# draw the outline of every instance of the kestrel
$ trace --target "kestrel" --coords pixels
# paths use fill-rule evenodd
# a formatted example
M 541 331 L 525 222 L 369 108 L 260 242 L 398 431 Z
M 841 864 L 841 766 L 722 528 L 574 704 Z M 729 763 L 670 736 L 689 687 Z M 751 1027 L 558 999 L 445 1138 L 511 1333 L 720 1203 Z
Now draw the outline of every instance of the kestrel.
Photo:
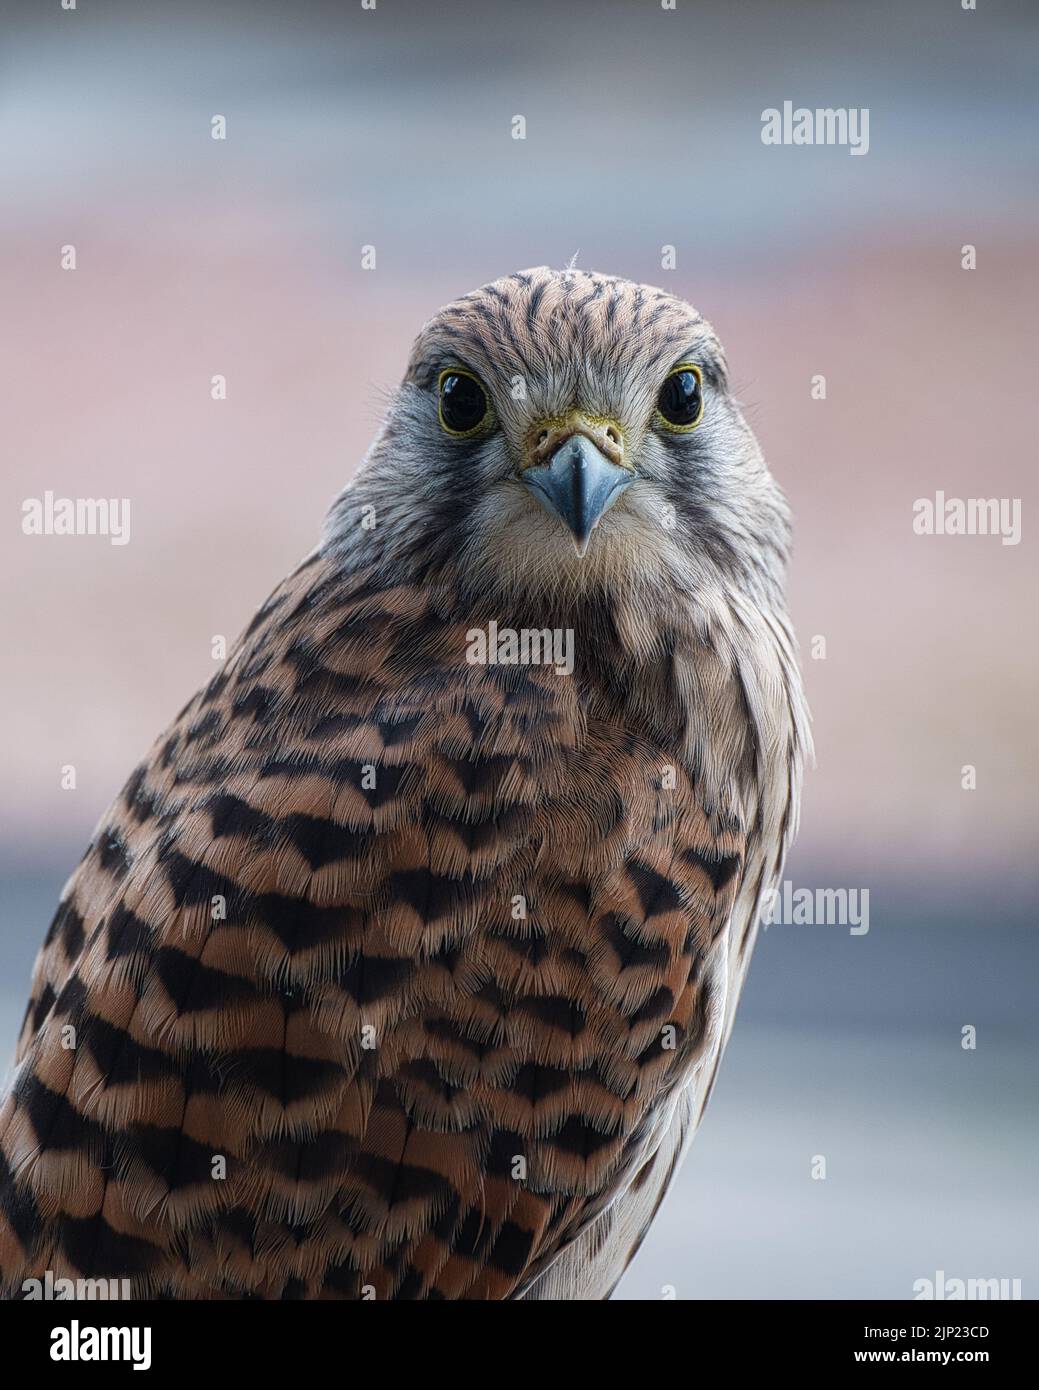
M 405 376 L 361 470 L 331 508 L 320 545 L 263 605 L 225 663 L 133 772 L 68 883 L 38 960 L 12 1083 L 0 1109 L 0 1273 L 14 1295 L 30 1276 L 128 1278 L 136 1297 L 587 1299 L 609 1297 L 657 1211 L 710 1093 L 755 938 L 759 899 L 777 879 L 796 821 L 808 723 L 784 596 L 788 510 L 730 391 L 720 342 L 698 312 L 663 291 L 595 273 L 538 268 L 498 280 L 444 308 L 419 332 Z

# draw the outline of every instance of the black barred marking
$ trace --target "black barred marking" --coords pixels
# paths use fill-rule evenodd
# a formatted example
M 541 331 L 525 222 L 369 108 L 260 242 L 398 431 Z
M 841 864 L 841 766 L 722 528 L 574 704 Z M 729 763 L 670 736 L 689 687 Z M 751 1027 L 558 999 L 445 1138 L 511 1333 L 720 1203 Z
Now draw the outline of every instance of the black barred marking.
M 671 952 L 666 940 L 647 944 L 639 940 L 636 927 L 626 929 L 625 924 L 613 913 L 609 913 L 596 923 L 596 928 L 606 938 L 618 959 L 620 971 L 641 967 L 664 970 L 671 960 Z
M 232 705 L 232 713 L 237 718 L 248 717 L 261 724 L 267 722 L 280 704 L 282 698 L 280 692 L 272 688 L 261 686 L 255 686 L 236 697 Z
M 285 757 L 273 757 L 266 760 L 259 770 L 259 777 L 263 779 L 281 776 L 292 778 L 316 775 L 334 784 L 347 784 L 360 791 L 371 808 L 377 809 L 392 802 L 396 797 L 404 778 L 411 770 L 412 764 L 380 764 L 351 759 L 322 760 L 314 757 L 293 758 Z M 371 772 L 374 767 L 374 786 L 366 785 L 373 780 Z
M 0 1148 L 0 1209 L 22 1246 L 27 1250 L 31 1248 L 31 1243 L 41 1228 L 41 1218 L 35 1199 L 26 1186 L 18 1184 Z
M 87 989 L 78 975 L 72 974 L 59 994 L 54 1007 L 56 1014 L 68 1016 L 73 1022 L 78 1022 L 86 1003 Z
M 77 911 L 69 907 L 66 911 L 61 930 L 61 940 L 69 959 L 77 959 L 85 940 L 84 920 Z
M 136 1085 L 146 1081 L 179 1079 L 182 1069 L 181 1064 L 167 1054 L 137 1042 L 124 1030 L 97 1016 L 90 1016 L 84 1022 L 82 1045 L 91 1053 L 107 1086 Z
M 717 896 L 741 869 L 741 856 L 725 856 L 715 859 L 709 858 L 695 849 L 687 849 L 684 854 L 684 859 L 704 872 L 711 882 L 713 890 Z
M 592 895 L 587 885 L 577 882 L 564 882 L 559 884 L 558 893 L 576 903 L 585 913 L 590 913 L 592 905 Z
M 420 675 L 437 668 L 442 663 L 436 658 L 444 649 L 444 642 L 448 627 L 443 617 L 429 608 L 396 619 L 395 630 L 386 634 L 389 644 L 385 665 L 399 678 L 405 680 L 411 675 Z M 470 486 L 467 479 L 461 479 L 460 486 L 467 491 Z
M 178 907 L 187 906 L 211 905 L 213 897 L 219 896 L 225 899 L 229 916 L 236 915 L 242 893 L 235 881 L 218 873 L 202 863 L 191 859 L 167 845 L 160 847 L 159 860 L 164 869 Z
M 279 828 L 306 859 L 312 870 L 348 860 L 356 861 L 365 857 L 373 848 L 373 836 L 365 832 L 351 829 L 328 819 L 294 813 L 279 824 Z
M 395 1294 L 396 1299 L 404 1301 L 421 1299 L 424 1283 L 423 1275 L 413 1268 L 409 1267 Z
M 671 881 L 640 861 L 631 859 L 626 865 L 626 871 L 637 892 L 646 920 L 681 908 L 682 902 L 677 889 Z
M 217 710 L 210 710 L 189 727 L 184 740 L 185 744 L 192 743 L 207 738 L 211 738 L 221 731 L 224 721 L 224 716 Z
M 672 991 L 664 985 L 655 991 L 635 1013 L 631 1015 L 631 1024 L 634 1025 L 659 1019 L 668 1015 L 674 1004 L 674 997 Z
M 346 1299 L 355 1300 L 360 1296 L 361 1280 L 360 1273 L 347 1259 L 328 1268 L 325 1272 L 323 1280 L 323 1287 L 328 1291 L 342 1295 Z
M 222 1094 L 228 1090 L 228 1079 L 232 1069 L 232 1062 L 229 1054 L 194 1052 L 178 1064 L 178 1073 L 181 1077 L 185 1096 Z
M 74 1268 L 83 1275 L 94 1278 L 131 1278 L 147 1274 L 160 1260 L 160 1250 L 150 1242 L 118 1233 L 99 1215 L 80 1219 L 61 1217 L 57 1243 Z
M 400 1067 L 398 1074 L 402 1079 L 415 1082 L 451 1103 L 458 1094 L 462 1093 L 462 1088 L 454 1086 L 442 1075 L 434 1061 L 428 1058 L 420 1058 L 406 1063 Z
M 111 961 L 116 959 L 148 954 L 151 949 L 153 938 L 152 927 L 126 908 L 125 903 L 120 903 L 114 911 L 107 927 L 107 942 L 106 959 Z
M 576 948 L 569 947 L 562 950 L 560 958 L 564 963 L 572 965 L 578 970 L 583 972 L 587 968 L 588 962 L 588 958 L 586 954 Z
M 604 1133 L 584 1117 L 575 1115 L 571 1117 L 553 1134 L 546 1136 L 546 1142 L 562 1151 L 584 1159 L 593 1156 L 602 1149 L 616 1142 L 617 1136 L 615 1131 Z
M 384 1259 L 384 1266 L 387 1272 L 392 1275 L 398 1275 L 405 1263 L 408 1246 L 406 1238 L 401 1238 L 399 1242 L 391 1248 Z
M 435 1219 L 431 1226 L 432 1233 L 440 1240 L 450 1244 L 458 1225 L 458 1218 L 461 1207 L 460 1198 L 456 1195 Z
M 482 1059 L 491 1046 L 491 1042 L 485 1042 L 465 1029 L 465 1025 L 445 1017 L 426 1018 L 423 1025 L 425 1032 L 432 1037 L 458 1046 L 475 1058 Z
M 146 785 L 146 768 L 142 764 L 133 772 L 124 789 L 123 797 L 126 807 L 137 823 L 142 824 L 157 813 L 157 799 Z
M 664 1047 L 665 1038 L 662 1026 L 635 1060 L 636 1064 L 640 1069 L 652 1062 L 658 1061 L 664 1052 L 671 1052 L 678 1051 L 685 1038 L 685 1030 L 675 1022 L 669 1021 L 668 1026 L 674 1027 L 675 1033 L 674 1046 Z
M 98 847 L 99 862 L 102 868 L 118 880 L 128 872 L 131 866 L 131 858 L 121 834 L 115 827 L 107 827 L 101 834 Z
M 488 935 L 513 954 L 528 961 L 535 966 L 542 964 L 551 954 L 551 949 L 545 932 L 535 928 L 527 936 L 520 936 L 503 929 L 492 930 Z
M 458 1196 L 452 1183 L 433 1169 L 397 1162 L 375 1154 L 362 1153 L 358 1158 L 357 1172 L 367 1180 L 376 1192 L 383 1195 L 389 1209 L 410 1201 L 449 1200 Z
M 518 834 L 526 830 L 531 820 L 531 808 L 523 805 L 504 806 L 490 799 L 485 801 L 467 800 L 463 809 L 453 813 L 446 811 L 427 800 L 422 801 L 422 825 L 429 827 L 442 825 L 461 836 L 471 830 L 482 832 L 487 830 L 498 831 L 500 839 L 514 832 Z
M 441 966 L 453 975 L 463 959 L 463 953 L 460 947 L 451 945 L 445 941 L 436 951 L 432 952 L 429 958 L 431 964 Z
M 294 694 L 317 701 L 322 691 L 341 698 L 371 695 L 374 685 L 369 677 L 362 675 L 345 675 L 331 671 L 324 666 L 309 636 L 297 640 L 284 654 L 283 662 L 295 672 Z
M 327 1130 L 301 1141 L 280 1140 L 266 1145 L 260 1152 L 259 1157 L 264 1167 L 294 1182 L 317 1183 L 346 1171 L 358 1147 L 357 1141 L 339 1131 Z
M 312 1222 L 303 1220 L 297 1221 L 286 1219 L 281 1225 L 281 1229 L 291 1240 L 297 1248 L 301 1247 L 314 1233 Z
M 589 1083 L 601 1088 L 608 1096 L 623 1100 L 627 1100 L 633 1093 L 637 1086 L 637 1081 L 634 1077 L 629 1080 L 627 1084 L 608 1079 L 602 1067 L 597 1064 L 581 1071 L 580 1077 Z
M 368 725 L 369 721 L 365 716 L 357 714 L 337 714 L 323 715 L 314 725 L 307 730 L 305 737 L 309 740 L 326 740 Z
M 236 674 L 239 683 L 250 682 L 263 675 L 270 669 L 273 661 L 273 655 L 265 648 L 258 645 L 253 651 L 251 656 L 241 665 Z
M 180 1128 L 165 1128 L 153 1125 L 137 1125 L 128 1136 L 118 1141 L 118 1156 L 123 1159 L 128 1156 L 141 1159 L 149 1169 L 163 1180 L 171 1192 L 179 1189 L 213 1181 L 213 1149 L 194 1140 Z
M 160 754 L 161 767 L 169 768 L 177 752 L 180 742 L 180 733 L 174 732 L 165 742 Z
M 145 780 L 147 770 L 145 765 L 141 764 L 132 772 L 123 789 L 123 796 L 124 802 L 128 809 L 132 809 L 136 798 Z
M 515 1159 L 526 1154 L 526 1141 L 517 1133 L 507 1130 L 496 1130 L 491 1134 L 486 1161 L 486 1169 L 489 1176 L 513 1178 Z
M 482 713 L 478 707 L 468 700 L 462 707 L 462 713 L 466 720 L 471 734 L 475 743 L 479 743 L 490 724 L 490 718 Z
M 394 721 L 380 720 L 377 724 L 378 731 L 386 749 L 411 740 L 414 736 L 423 717 L 422 713 Z
M 18 1105 L 24 1107 L 41 1151 L 62 1150 L 101 1152 L 104 1147 L 103 1133 L 96 1123 L 79 1113 L 65 1097 L 50 1089 L 30 1073 L 20 1083 L 15 1092 Z
M 274 828 L 276 824 L 273 818 L 249 805 L 243 798 L 223 792 L 214 799 L 209 808 L 213 839 L 219 839 L 227 836 L 241 835 L 251 839 L 270 841 L 274 839 Z
M 376 765 L 374 788 L 363 784 L 370 779 L 366 773 L 366 765 L 352 760 L 340 760 L 331 767 L 330 774 L 333 780 L 346 782 L 359 787 L 371 809 L 377 809 L 390 803 L 396 799 L 406 776 L 412 771 L 412 764 Z
M 208 786 L 226 780 L 234 774 L 236 767 L 233 761 L 216 753 L 210 753 L 192 761 L 179 763 L 174 774 L 174 782 L 178 787 L 195 784 Z
M 305 899 L 274 893 L 269 893 L 251 900 L 249 905 L 261 921 L 272 930 L 290 954 L 306 951 L 343 935 L 351 928 L 360 924 L 362 918 L 359 910 L 344 906 L 321 907 Z
M 415 965 L 411 960 L 368 955 L 358 957 L 346 969 L 339 972 L 336 982 L 359 1004 L 371 1004 L 396 993 L 414 975 Z
M 198 960 L 174 947 L 166 946 L 156 952 L 154 963 L 160 981 L 180 1015 L 216 1009 L 224 1009 L 240 1003 L 251 1002 L 257 998 L 255 990 L 247 980 L 204 965 Z
M 506 1010 L 506 1000 L 505 995 L 494 980 L 488 980 L 476 993 L 476 999 L 489 1005 L 503 1017 Z
M 51 983 L 46 982 L 34 1007 L 31 1003 L 32 1028 L 35 1033 L 46 1018 L 57 997 Z
M 534 1233 L 507 1219 L 502 1225 L 494 1242 L 487 1255 L 487 1263 L 494 1268 L 506 1274 L 518 1276 L 526 1269 L 534 1243 Z
M 528 1063 L 521 1066 L 506 1089 L 525 1098 L 533 1105 L 538 1101 L 555 1095 L 569 1087 L 572 1081 L 572 1074 L 564 1069 L 550 1066 Z
M 479 1208 L 471 1208 L 461 1222 L 455 1224 L 452 1231 L 445 1232 L 443 1238 L 449 1239 L 452 1250 L 457 1254 L 473 1260 L 481 1260 L 495 1234 L 493 1224 L 487 1220 L 485 1214 Z M 457 1210 L 458 1204 L 457 1199 L 453 1210 Z
M 68 900 L 60 904 L 47 932 L 44 944 L 49 945 L 59 938 L 68 958 L 74 960 L 78 955 L 85 941 L 84 920 Z
M 493 803 L 488 803 L 485 816 L 481 817 L 478 813 L 470 820 L 455 818 L 424 805 L 423 810 L 423 823 L 427 826 L 439 825 L 450 831 L 470 855 L 478 855 L 485 850 L 501 846 L 504 840 L 529 818 L 525 811 L 515 809 L 501 814 L 496 823 L 493 811 Z
M 220 1213 L 215 1218 L 216 1229 L 231 1236 L 246 1246 L 251 1254 L 255 1253 L 257 1222 L 255 1214 L 242 1207 L 235 1207 Z
M 516 760 L 510 755 L 488 755 L 462 759 L 451 758 L 447 760 L 463 789 L 467 795 L 493 795 L 500 791 L 502 783 Z
M 503 666 L 487 666 L 487 679 L 490 683 L 498 685 L 504 696 L 504 702 L 507 707 L 520 703 L 529 703 L 537 707 L 540 715 L 544 702 L 545 691 L 542 683 L 534 673 L 534 668 Z
M 586 1025 L 584 1011 L 579 1003 L 562 996 L 540 996 L 530 995 L 518 1000 L 515 1007 L 519 1010 L 530 1014 L 548 1027 L 567 1034 L 575 1038 L 583 1032 Z
M 462 909 L 465 899 L 472 890 L 472 879 L 467 875 L 460 879 L 434 873 L 427 867 L 395 872 L 390 879 L 390 891 L 394 899 L 406 903 L 424 923 L 431 923 L 456 914 Z
M 342 1067 L 332 1061 L 293 1054 L 283 1049 L 267 1048 L 254 1048 L 235 1052 L 226 1062 L 224 1070 L 232 1084 L 246 1083 L 263 1091 L 287 1107 L 338 1086 L 343 1086 L 350 1079 Z

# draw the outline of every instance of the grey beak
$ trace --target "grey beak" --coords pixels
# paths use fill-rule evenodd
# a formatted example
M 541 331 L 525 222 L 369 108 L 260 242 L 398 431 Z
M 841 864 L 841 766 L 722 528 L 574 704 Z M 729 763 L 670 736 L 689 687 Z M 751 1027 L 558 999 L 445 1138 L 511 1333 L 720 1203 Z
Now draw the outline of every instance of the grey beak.
M 612 464 L 585 435 L 574 434 L 559 446 L 546 464 L 526 468 L 519 477 L 535 494 L 544 507 L 565 522 L 572 532 L 578 555 L 584 555 L 592 531 L 600 519 L 634 480 L 635 476 L 630 469 Z

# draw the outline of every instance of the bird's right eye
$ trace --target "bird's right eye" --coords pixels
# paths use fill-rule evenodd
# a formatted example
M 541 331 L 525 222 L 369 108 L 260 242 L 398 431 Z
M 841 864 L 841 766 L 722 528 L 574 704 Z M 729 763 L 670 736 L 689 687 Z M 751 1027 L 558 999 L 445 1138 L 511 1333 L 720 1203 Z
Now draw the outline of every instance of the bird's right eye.
M 465 437 L 476 433 L 487 424 L 491 412 L 487 395 L 479 380 L 471 374 L 455 367 L 441 372 L 439 380 L 439 418 L 444 431 L 456 437 Z
M 674 433 L 687 433 L 696 428 L 703 416 L 704 404 L 702 386 L 702 372 L 700 367 L 690 362 L 684 362 L 671 371 L 660 389 L 657 402 L 658 421 L 668 431 Z

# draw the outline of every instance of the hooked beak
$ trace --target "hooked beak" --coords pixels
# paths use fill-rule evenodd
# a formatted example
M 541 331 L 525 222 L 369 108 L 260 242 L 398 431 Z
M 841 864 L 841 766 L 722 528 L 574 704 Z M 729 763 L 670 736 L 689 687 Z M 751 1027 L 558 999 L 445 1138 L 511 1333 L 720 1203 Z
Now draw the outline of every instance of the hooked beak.
M 592 531 L 603 516 L 636 478 L 631 468 L 610 461 L 584 433 L 573 433 L 557 446 L 545 463 L 528 466 L 520 475 L 521 480 L 527 485 L 546 509 L 561 519 L 570 528 L 578 555 L 585 555 Z

